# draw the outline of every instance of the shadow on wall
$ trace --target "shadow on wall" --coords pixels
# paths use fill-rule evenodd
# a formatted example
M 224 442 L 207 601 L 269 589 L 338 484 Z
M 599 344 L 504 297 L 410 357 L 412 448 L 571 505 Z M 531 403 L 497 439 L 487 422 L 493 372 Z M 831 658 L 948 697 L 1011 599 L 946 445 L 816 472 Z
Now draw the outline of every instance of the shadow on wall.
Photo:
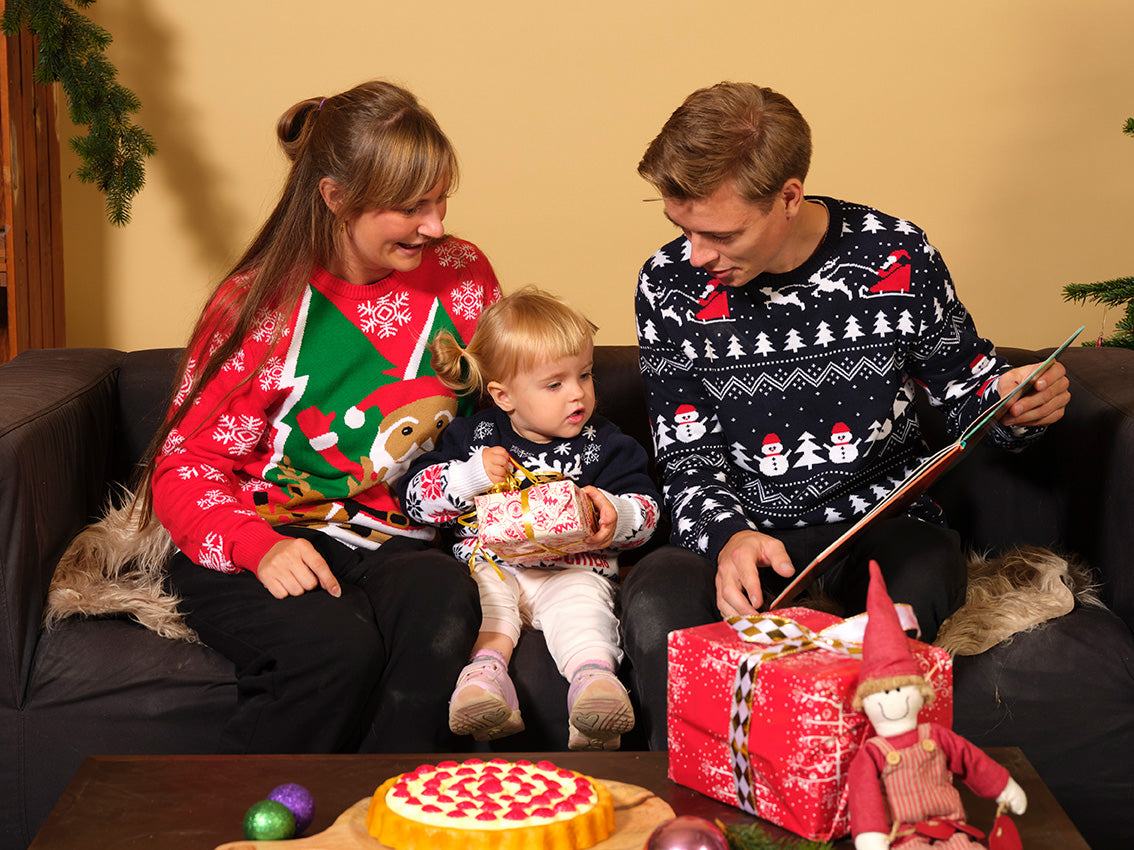
M 120 82 L 137 94 L 143 107 L 137 119 L 154 137 L 159 152 L 147 162 L 147 182 L 151 184 L 161 181 L 167 184 L 176 203 L 177 223 L 208 268 L 226 268 L 233 258 L 232 234 L 241 230 L 235 205 L 225 197 L 219 171 L 201 152 L 210 149 L 196 131 L 201 125 L 200 117 L 178 93 L 179 46 L 174 29 L 161 17 L 160 6 L 151 0 L 134 0 L 128 3 L 102 4 L 92 10 L 100 23 L 113 35 L 112 57 L 118 69 Z

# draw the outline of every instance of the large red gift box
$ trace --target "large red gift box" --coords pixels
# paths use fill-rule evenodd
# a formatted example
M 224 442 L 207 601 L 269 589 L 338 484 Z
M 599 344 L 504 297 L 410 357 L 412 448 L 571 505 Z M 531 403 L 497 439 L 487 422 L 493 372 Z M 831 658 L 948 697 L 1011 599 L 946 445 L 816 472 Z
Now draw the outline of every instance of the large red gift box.
M 847 774 L 851 759 L 872 730 L 866 717 L 850 707 L 858 682 L 865 615 L 844 620 L 804 608 L 787 608 L 761 615 L 671 632 L 668 639 L 668 714 L 669 776 L 672 780 L 815 841 L 829 841 L 849 832 Z M 921 722 L 932 721 L 952 728 L 952 660 L 945 651 L 911 639 L 911 648 L 922 674 L 936 690 L 936 698 L 918 715 Z M 906 625 L 909 606 L 897 606 Z
M 480 495 L 475 498 L 479 541 L 498 557 L 515 562 L 534 561 L 552 559 L 560 555 L 588 551 L 592 548 L 584 542 L 595 532 L 595 521 L 592 502 L 572 481 L 564 479 L 533 485 L 522 489 Z

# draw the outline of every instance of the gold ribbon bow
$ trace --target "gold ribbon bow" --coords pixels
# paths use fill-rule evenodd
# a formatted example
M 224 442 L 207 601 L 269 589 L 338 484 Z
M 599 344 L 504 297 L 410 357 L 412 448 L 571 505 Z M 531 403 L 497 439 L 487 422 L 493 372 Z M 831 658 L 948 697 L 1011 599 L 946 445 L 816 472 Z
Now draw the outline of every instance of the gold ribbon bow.
M 527 491 L 533 486 L 566 479 L 560 472 L 551 471 L 538 473 L 530 471 L 509 454 L 513 469 L 502 482 L 493 485 L 485 494 L 492 494 L 519 491 L 521 496 L 521 509 L 526 537 L 550 555 L 561 555 L 566 554 L 554 548 L 543 546 L 535 540 L 535 533 L 531 523 Z M 478 535 L 477 542 L 468 560 L 470 572 L 474 571 L 477 557 L 482 557 L 493 565 L 501 581 L 505 578 L 498 562 L 488 549 L 482 545 Z M 478 529 L 478 515 L 475 508 L 458 517 L 458 523 L 467 528 Z
M 816 632 L 787 617 L 768 613 L 741 617 L 727 617 L 726 621 L 743 641 L 753 646 L 738 663 L 732 696 L 729 739 L 739 807 L 758 817 L 756 790 L 750 778 L 751 765 L 748 744 L 756 682 L 760 665 L 767 660 L 818 649 L 837 653 L 849 657 L 861 656 L 863 638 L 869 615 L 862 614 L 841 621 Z M 903 629 L 918 629 L 916 617 L 908 604 L 894 604 Z

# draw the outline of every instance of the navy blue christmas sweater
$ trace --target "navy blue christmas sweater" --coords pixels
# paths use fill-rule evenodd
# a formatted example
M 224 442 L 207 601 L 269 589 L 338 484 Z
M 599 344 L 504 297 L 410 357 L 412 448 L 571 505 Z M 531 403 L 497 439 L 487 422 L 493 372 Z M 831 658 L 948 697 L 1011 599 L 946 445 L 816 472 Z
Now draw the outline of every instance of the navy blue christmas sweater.
M 673 516 L 673 542 L 715 559 L 731 535 L 752 528 L 774 535 L 776 530 L 853 520 L 866 513 L 927 454 L 913 401 L 915 383 L 924 387 L 931 402 L 943 409 L 954 438 L 998 397 L 998 376 L 1010 367 L 980 335 L 958 297 L 945 263 L 919 227 L 869 208 L 828 198 L 811 198 L 826 205 L 831 219 L 826 236 L 811 258 L 795 270 L 781 274 L 762 273 L 742 287 L 728 287 L 688 262 L 689 242 L 682 236 L 662 247 L 642 267 L 636 293 L 636 314 L 641 362 L 666 506 Z M 987 438 L 1003 448 L 1019 448 L 1044 429 L 996 426 Z M 942 523 L 941 510 L 924 494 L 907 510 L 911 516 Z
M 442 434 L 436 449 L 417 458 L 401 481 L 401 496 L 404 513 L 418 522 L 456 529 L 458 538 L 452 550 L 457 558 L 467 562 L 476 550 L 476 529 L 459 523 L 459 517 L 475 509 L 474 498 L 493 487 L 481 463 L 481 454 L 486 447 L 503 446 L 529 473 L 558 473 L 581 487 L 592 485 L 603 491 L 617 512 L 618 518 L 612 547 L 605 551 L 564 555 L 554 561 L 524 560 L 523 567 L 560 568 L 587 568 L 611 578 L 617 578 L 617 551 L 642 545 L 652 536 L 658 522 L 661 498 L 647 472 L 647 454 L 642 446 L 606 419 L 594 415 L 577 437 L 536 444 L 516 434 L 506 413 L 492 406 L 470 417 L 455 419 Z M 497 563 L 506 562 L 489 552 Z

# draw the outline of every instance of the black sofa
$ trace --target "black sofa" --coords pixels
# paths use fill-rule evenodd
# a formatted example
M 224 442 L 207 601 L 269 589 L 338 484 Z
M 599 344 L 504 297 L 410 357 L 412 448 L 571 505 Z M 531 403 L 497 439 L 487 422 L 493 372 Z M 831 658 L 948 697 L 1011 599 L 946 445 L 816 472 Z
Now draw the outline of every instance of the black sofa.
M 89 754 L 208 753 L 216 748 L 216 732 L 235 699 L 231 665 L 203 645 L 166 640 L 124 618 L 72 619 L 50 632 L 41 628 L 44 600 L 55 565 L 69 540 L 104 505 L 110 486 L 128 478 L 164 410 L 179 352 L 171 349 L 124 352 L 104 349 L 52 349 L 25 352 L 0 367 L 0 827 L 0 848 L 26 848 L 83 758 Z M 955 672 L 956 730 L 980 745 L 1020 746 L 1093 848 L 1127 847 L 1134 832 L 1134 451 L 1134 351 L 1080 348 L 1064 353 L 1074 396 L 1064 419 L 1028 451 L 1015 455 L 981 447 L 937 484 L 935 493 L 969 544 L 981 549 L 1024 542 L 1076 553 L 1096 571 L 1107 608 L 1086 606 L 978 656 L 956 659 Z M 539 635 L 525 635 L 513 665 L 528 730 L 493 745 L 502 752 L 564 749 L 566 683 L 554 672 Z M 600 411 L 650 447 L 644 398 L 634 346 L 600 346 L 595 353 Z M 1039 359 L 1036 352 L 1003 350 L 1015 364 Z M 642 747 L 643 737 L 624 735 L 624 748 Z

